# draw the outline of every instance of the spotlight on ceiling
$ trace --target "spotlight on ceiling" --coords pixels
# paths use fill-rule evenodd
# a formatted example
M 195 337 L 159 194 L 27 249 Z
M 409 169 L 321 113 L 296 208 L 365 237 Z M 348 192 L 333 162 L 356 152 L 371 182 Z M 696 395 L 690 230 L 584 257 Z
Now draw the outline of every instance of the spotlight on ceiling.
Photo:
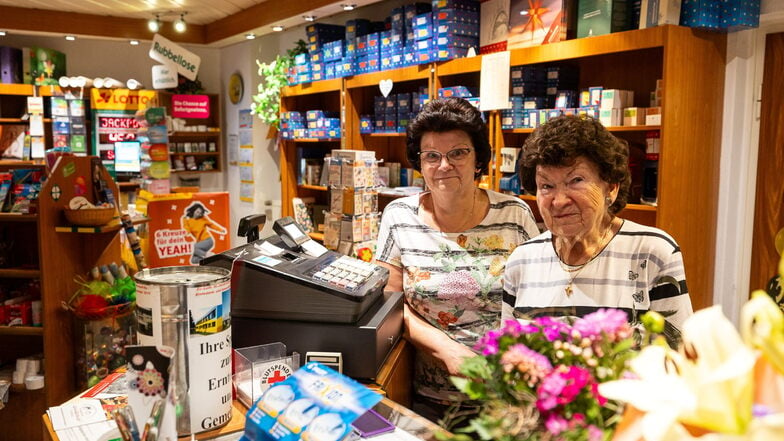
M 3 30 L 1 31 L 0 32 L 0 36 L 5 36 L 7 35 L 7 31 Z
M 140 44 L 139 40 L 130 40 L 129 43 L 130 45 L 135 46 L 139 45 Z
M 256 37 L 255 33 L 248 33 L 245 35 L 245 39 L 250 40 L 252 40 L 256 38 Z
M 342 4 L 340 5 L 344 11 L 350 11 L 356 8 L 356 4 Z
M 312 22 L 315 21 L 316 17 L 317 16 L 309 15 L 305 15 L 304 14 L 303 19 L 308 22 Z
M 272 26 L 272 30 L 276 32 L 280 32 L 284 30 L 284 27 L 280 25 L 274 25 L 276 26 Z
M 187 27 L 184 18 L 185 13 L 181 14 L 179 19 L 174 22 L 173 24 L 175 31 L 181 33 L 185 32 L 185 31 Z
M 156 14 L 155 17 L 150 19 L 147 24 L 148 25 L 148 29 L 152 32 L 157 32 L 160 30 L 161 24 L 160 18 L 159 14 Z
M 67 41 L 72 41 L 76 40 L 76 37 L 72 35 L 66 35 L 65 38 Z

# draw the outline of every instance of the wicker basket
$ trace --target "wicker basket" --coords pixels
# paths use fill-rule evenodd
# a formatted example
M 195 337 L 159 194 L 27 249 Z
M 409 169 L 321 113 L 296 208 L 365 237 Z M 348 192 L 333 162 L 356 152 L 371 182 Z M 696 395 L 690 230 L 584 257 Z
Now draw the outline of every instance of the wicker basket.
M 74 210 L 70 209 L 64 209 L 64 213 L 68 222 L 75 225 L 84 226 L 101 226 L 107 224 L 115 216 L 115 210 L 112 206 L 111 208 L 98 208 L 78 209 Z

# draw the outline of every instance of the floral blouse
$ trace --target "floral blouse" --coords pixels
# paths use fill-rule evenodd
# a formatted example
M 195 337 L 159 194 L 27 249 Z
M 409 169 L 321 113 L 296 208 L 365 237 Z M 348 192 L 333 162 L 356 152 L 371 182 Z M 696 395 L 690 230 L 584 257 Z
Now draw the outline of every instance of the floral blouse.
M 480 337 L 487 331 L 498 327 L 501 312 L 503 275 L 507 258 L 516 247 L 537 234 L 538 230 L 530 209 L 524 202 L 515 197 L 487 191 L 490 203 L 488 213 L 480 224 L 462 233 L 445 233 L 435 230 L 423 222 L 419 214 L 420 200 L 422 194 L 396 200 L 388 205 L 382 217 L 377 248 L 377 260 L 403 268 L 403 292 L 409 306 L 428 322 L 454 339 L 472 348 Z M 415 388 L 418 394 L 440 401 L 454 400 L 457 391 L 451 384 L 443 363 L 418 352 L 415 371 Z

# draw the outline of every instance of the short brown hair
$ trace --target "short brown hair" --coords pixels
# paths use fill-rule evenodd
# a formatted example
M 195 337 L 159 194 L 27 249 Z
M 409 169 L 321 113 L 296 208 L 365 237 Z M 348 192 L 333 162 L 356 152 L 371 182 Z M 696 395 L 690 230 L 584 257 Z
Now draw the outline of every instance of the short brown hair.
M 626 206 L 630 192 L 631 176 L 628 166 L 629 148 L 627 142 L 613 136 L 603 125 L 593 118 L 573 115 L 564 115 L 552 119 L 538 128 L 529 136 L 524 145 L 520 171 L 521 184 L 530 193 L 536 193 L 535 175 L 537 166 L 568 166 L 573 164 L 578 157 L 584 157 L 598 166 L 600 178 L 610 184 L 619 184 L 619 191 L 616 199 L 607 210 L 614 216 Z
M 429 132 L 446 132 L 456 130 L 460 130 L 466 133 L 471 139 L 476 159 L 476 166 L 475 179 L 487 172 L 491 154 L 488 129 L 482 118 L 481 112 L 469 102 L 461 98 L 435 99 L 427 103 L 422 110 L 407 127 L 407 157 L 409 161 L 417 171 L 421 171 L 420 153 L 422 136 Z

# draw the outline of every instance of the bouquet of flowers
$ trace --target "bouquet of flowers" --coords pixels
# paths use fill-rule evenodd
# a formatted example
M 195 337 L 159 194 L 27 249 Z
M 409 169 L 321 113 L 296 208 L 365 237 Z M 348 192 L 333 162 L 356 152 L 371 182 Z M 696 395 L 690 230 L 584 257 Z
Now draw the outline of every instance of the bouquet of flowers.
M 600 394 L 598 384 L 622 378 L 630 358 L 634 356 L 634 329 L 628 324 L 626 313 L 617 310 L 603 309 L 567 324 L 548 317 L 537 318 L 525 325 L 515 320 L 506 320 L 501 329 L 488 332 L 476 345 L 483 355 L 466 360 L 460 370 L 464 377 L 452 378 L 458 388 L 472 399 L 481 401 L 482 409 L 478 416 L 470 421 L 470 425 L 454 436 L 457 440 L 470 438 L 464 433 L 475 433 L 480 439 L 503 441 L 533 440 L 596 441 L 608 439 L 620 416 L 620 407 Z M 645 315 L 643 322 L 660 321 L 662 316 Z

